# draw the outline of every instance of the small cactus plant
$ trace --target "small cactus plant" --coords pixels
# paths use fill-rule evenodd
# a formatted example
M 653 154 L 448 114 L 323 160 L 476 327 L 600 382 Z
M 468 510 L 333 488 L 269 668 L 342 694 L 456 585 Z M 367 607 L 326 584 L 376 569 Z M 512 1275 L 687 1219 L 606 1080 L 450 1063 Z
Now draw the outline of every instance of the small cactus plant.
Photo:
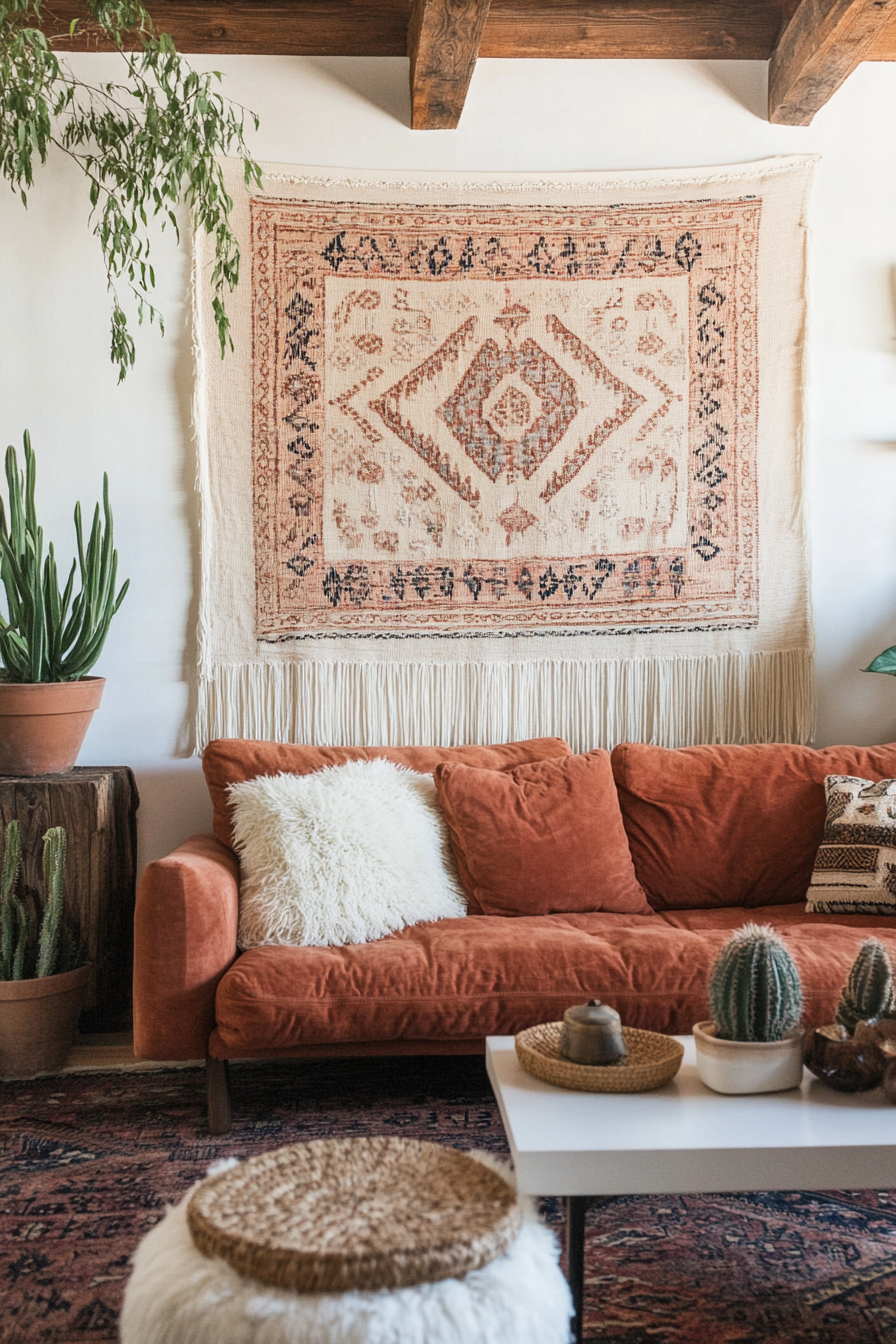
M 802 1009 L 802 991 L 798 970 L 782 940 L 772 927 L 749 923 L 737 931 L 720 953 L 711 970 L 708 985 L 710 1007 L 718 1038 L 726 1040 L 760 1042 L 779 1041 L 798 1024 Z
M 2 867 L 0 871 L 0 980 L 23 979 L 25 956 L 29 942 L 33 941 L 34 912 L 19 899 L 16 895 L 21 868 L 22 849 L 20 829 L 17 821 L 11 821 L 6 829 Z
M 44 836 L 43 873 L 45 904 L 38 942 L 37 978 L 53 974 L 59 961 L 64 908 L 64 879 L 66 855 L 66 833 L 63 827 L 55 827 L 48 830 Z
M 86 960 L 83 952 L 64 917 L 64 882 L 66 851 L 66 833 L 63 827 L 50 828 L 44 836 L 43 867 L 45 901 L 39 927 L 33 904 L 18 891 L 22 862 L 22 844 L 19 824 L 14 819 L 6 826 L 3 859 L 0 868 L 0 981 L 20 980 L 54 975 L 74 969 Z
M 893 998 L 893 969 L 885 947 L 877 938 L 868 938 L 862 944 L 851 968 L 846 986 L 842 990 L 835 1019 L 852 1035 L 859 1022 L 872 1018 L 896 1016 L 896 1009 Z

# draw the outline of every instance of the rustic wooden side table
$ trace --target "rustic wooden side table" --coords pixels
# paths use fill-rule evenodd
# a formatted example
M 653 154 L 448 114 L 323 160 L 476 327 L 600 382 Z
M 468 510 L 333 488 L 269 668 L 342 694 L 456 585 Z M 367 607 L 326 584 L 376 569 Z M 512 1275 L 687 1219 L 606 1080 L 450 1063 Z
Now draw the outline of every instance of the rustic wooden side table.
M 77 767 L 65 773 L 28 777 L 0 776 L 0 821 L 5 826 L 11 819 L 19 820 L 23 845 L 23 889 L 35 893 L 41 889 L 42 836 L 50 826 L 64 826 L 67 833 L 66 910 L 86 946 L 97 971 L 80 1027 L 87 1031 L 117 1031 L 130 1025 L 134 899 L 136 876 L 136 815 L 139 799 L 133 773 L 128 767 Z

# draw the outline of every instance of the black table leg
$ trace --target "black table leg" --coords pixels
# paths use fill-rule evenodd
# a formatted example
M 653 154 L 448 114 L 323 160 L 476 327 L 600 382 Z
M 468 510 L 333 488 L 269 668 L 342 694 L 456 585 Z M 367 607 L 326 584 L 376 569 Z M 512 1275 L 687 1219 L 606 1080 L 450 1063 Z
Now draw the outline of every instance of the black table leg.
M 575 1344 L 582 1344 L 583 1336 L 583 1292 L 585 1237 L 585 1216 L 589 1200 L 587 1196 L 566 1196 L 566 1235 L 567 1277 L 573 1300 L 573 1335 Z

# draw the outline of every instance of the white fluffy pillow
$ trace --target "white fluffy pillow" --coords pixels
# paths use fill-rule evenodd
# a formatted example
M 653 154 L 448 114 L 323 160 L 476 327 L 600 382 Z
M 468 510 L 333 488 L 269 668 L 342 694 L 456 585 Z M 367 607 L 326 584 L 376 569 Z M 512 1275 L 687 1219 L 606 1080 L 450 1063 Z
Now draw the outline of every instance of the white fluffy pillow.
M 234 805 L 233 830 L 241 864 L 239 946 L 244 949 L 265 945 L 340 945 L 375 940 L 413 923 L 465 915 L 465 898 L 452 865 L 448 835 L 438 807 L 433 779 L 377 758 L 328 768 L 303 776 L 284 773 L 233 784 L 228 791 Z

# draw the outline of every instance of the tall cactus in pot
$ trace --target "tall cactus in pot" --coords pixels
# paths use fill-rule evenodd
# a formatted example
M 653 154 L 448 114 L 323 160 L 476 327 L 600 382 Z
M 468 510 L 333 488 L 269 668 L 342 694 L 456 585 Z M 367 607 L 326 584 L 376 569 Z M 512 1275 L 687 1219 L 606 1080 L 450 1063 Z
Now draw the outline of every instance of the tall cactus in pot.
M 0 1080 L 21 1079 L 57 1070 L 64 1062 L 76 1032 L 79 1016 L 84 1006 L 92 972 L 83 949 L 65 917 L 65 871 L 66 833 L 62 827 L 51 827 L 44 835 L 43 862 L 44 899 L 37 903 L 34 892 L 20 890 L 22 847 L 19 824 L 14 819 L 5 828 L 0 876 Z
M 24 437 L 24 473 L 20 469 L 15 450 L 11 445 L 6 454 L 7 505 L 0 496 L 0 721 L 0 775 L 29 776 L 66 771 L 75 764 L 91 716 L 99 704 L 104 684 L 102 677 L 88 675 L 102 652 L 111 622 L 127 592 L 128 581 L 118 587 L 118 556 L 115 546 L 107 477 L 103 479 L 102 513 L 98 503 L 86 538 L 79 503 L 74 508 L 77 554 L 62 586 L 52 542 L 44 554 L 44 533 L 37 520 L 35 504 L 36 472 L 35 458 L 27 431 Z
M 5 464 L 9 517 L 0 498 L 0 576 L 6 599 L 6 617 L 0 611 L 0 661 L 3 681 L 15 683 L 71 682 L 86 675 L 99 657 L 112 620 L 128 590 L 129 580 L 116 591 L 118 563 L 106 474 L 103 479 L 103 513 L 97 503 L 91 528 L 85 544 L 80 502 L 74 512 L 77 549 L 64 588 L 60 590 L 54 547 L 51 542 L 44 557 L 44 532 L 37 522 L 35 505 L 36 463 L 28 431 L 24 435 L 24 473 L 20 471 L 14 447 L 7 448 Z M 76 572 L 79 576 L 79 591 L 73 596 Z

